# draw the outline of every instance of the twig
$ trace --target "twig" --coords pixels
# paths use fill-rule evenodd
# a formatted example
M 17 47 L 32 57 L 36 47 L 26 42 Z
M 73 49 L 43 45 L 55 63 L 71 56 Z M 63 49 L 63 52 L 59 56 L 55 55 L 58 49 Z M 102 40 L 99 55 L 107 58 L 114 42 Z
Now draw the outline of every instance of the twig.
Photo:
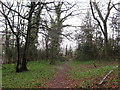
M 99 85 L 101 85 L 104 81 L 113 71 L 114 70 L 110 70 L 100 82 Z M 115 66 L 113 69 L 117 68 L 119 66 Z

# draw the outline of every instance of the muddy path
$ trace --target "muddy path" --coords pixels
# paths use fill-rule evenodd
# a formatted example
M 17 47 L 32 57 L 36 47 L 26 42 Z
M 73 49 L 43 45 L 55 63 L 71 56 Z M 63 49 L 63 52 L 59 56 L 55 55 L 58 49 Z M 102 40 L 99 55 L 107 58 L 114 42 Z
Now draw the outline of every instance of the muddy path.
M 71 80 L 68 76 L 69 76 L 67 72 L 70 70 L 70 66 L 68 64 L 69 62 L 64 63 L 66 64 L 61 65 L 57 71 L 55 72 L 57 73 L 45 86 L 45 88 L 74 88 L 78 85 L 77 84 L 75 80 Z

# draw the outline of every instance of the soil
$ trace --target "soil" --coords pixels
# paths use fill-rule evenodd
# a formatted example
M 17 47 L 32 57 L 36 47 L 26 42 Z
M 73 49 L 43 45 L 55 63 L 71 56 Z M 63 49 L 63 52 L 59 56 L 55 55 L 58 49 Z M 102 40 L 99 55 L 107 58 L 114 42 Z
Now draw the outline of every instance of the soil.
M 58 70 L 57 69 L 57 73 L 45 86 L 45 88 L 74 88 L 78 85 L 77 84 L 75 80 L 70 80 L 72 79 L 68 78 L 67 72 L 70 70 L 70 66 L 68 66 L 69 61 L 68 63 L 67 61 L 64 65 L 60 66 Z

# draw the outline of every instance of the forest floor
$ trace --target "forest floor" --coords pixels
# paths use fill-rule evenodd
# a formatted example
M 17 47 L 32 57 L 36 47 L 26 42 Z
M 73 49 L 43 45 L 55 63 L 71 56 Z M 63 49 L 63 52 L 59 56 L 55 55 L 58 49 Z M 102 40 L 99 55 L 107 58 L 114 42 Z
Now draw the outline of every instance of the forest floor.
M 77 85 L 76 81 L 69 78 L 68 77 L 67 72 L 71 69 L 69 65 L 67 64 L 70 62 L 66 62 L 66 63 L 60 66 L 56 73 L 57 73 L 45 86 L 45 88 L 74 88 L 76 85 L 77 87 Z
M 2 66 L 2 87 L 5 88 L 119 88 L 118 82 L 119 84 L 120 82 L 120 76 L 119 78 L 120 72 L 120 67 L 116 68 L 105 80 L 103 84 L 100 86 L 98 86 L 99 83 L 109 71 L 113 69 L 113 67 L 118 66 L 118 63 L 113 61 L 92 61 L 94 60 L 88 61 L 73 61 L 60 62 L 62 63 L 55 65 L 50 65 L 49 62 L 45 62 L 32 61 L 28 63 L 28 65 L 29 71 L 25 72 L 17 73 L 15 71 L 15 64 L 6 64 Z M 97 66 L 95 67 L 94 68 L 94 63 Z
M 67 62 L 59 67 L 59 68 L 56 72 L 55 76 L 51 79 L 50 79 L 48 83 L 44 85 L 44 88 L 119 88 L 119 85 L 118 84 L 120 80 L 119 79 L 118 73 L 118 69 L 115 69 L 114 72 L 109 75 L 103 83 L 102 85 L 99 85 L 99 83 L 108 72 L 113 69 L 113 67 L 117 65 L 117 63 L 115 62 L 110 62 L 112 61 L 108 62 L 109 61 L 101 62 L 89 61 L 83 62 L 79 61 L 81 62 L 69 61 L 71 62 Z M 96 65 L 96 67 L 94 67 L 93 63 L 97 64 Z
M 120 72 L 120 67 L 116 68 L 113 68 L 117 66 L 118 66 L 118 62 L 112 61 L 96 61 L 90 60 L 92 61 L 73 61 L 69 63 L 69 64 L 72 69 L 68 72 L 69 78 L 71 78 L 77 80 L 77 84 L 78 83 L 76 87 L 77 88 L 120 88 L 120 76 L 119 78 Z M 112 69 L 114 71 L 109 75 L 108 76 L 100 86 L 99 84 L 101 81 Z M 94 65 L 95 63 L 96 67 Z
M 39 85 L 39 87 L 43 87 L 44 83 L 45 83 L 50 79 L 52 78 L 55 73 L 57 65 L 50 65 L 49 62 L 43 61 L 30 61 L 27 66 L 29 70 L 29 71 L 17 73 L 15 71 L 15 66 L 17 65 L 13 64 L 3 64 L 2 67 L 2 88 L 37 88 Z

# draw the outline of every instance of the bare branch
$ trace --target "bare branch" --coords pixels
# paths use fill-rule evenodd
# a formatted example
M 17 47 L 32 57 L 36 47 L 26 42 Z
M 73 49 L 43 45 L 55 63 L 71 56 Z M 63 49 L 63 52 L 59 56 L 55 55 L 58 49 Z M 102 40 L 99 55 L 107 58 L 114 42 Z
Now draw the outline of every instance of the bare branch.
M 15 12 L 16 13 L 21 17 L 24 19 L 28 19 L 27 20 L 29 19 L 23 16 L 18 12 L 15 10 L 14 10 L 10 7 L 9 7 L 1 1 L 0 2 L 0 3 L 10 10 Z
M 101 20 L 104 21 L 104 19 L 102 15 L 100 10 L 97 5 L 96 2 L 93 2 L 93 4 L 95 7 Z M 90 0 L 91 6 L 92 4 Z
M 17 37 L 18 36 L 13 29 L 13 28 L 7 16 L 8 15 L 5 15 L 0 9 L 0 13 L 2 13 L 2 14 L 5 18 L 6 19 L 11 30 L 13 34 Z
M 95 16 L 92 5 L 92 2 L 90 0 L 90 5 L 93 17 L 98 23 L 104 35 L 105 35 L 105 33 L 100 22 Z

